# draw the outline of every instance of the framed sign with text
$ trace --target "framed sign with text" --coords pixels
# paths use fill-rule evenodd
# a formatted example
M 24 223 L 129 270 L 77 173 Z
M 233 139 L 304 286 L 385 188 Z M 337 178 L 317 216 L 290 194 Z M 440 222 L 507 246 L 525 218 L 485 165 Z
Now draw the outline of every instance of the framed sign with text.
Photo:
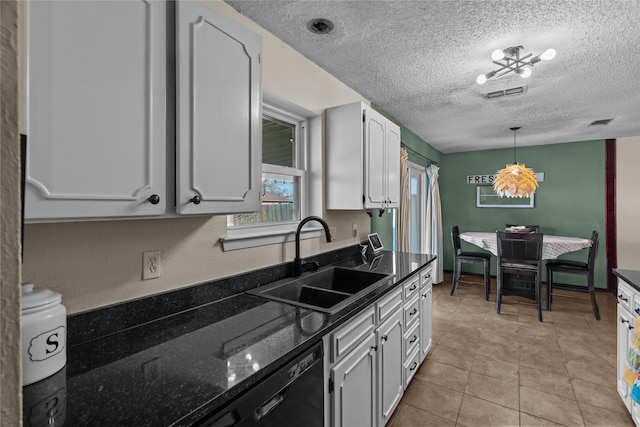
M 478 185 L 476 192 L 476 207 L 481 208 L 534 208 L 534 198 L 535 194 L 533 194 L 528 198 L 517 198 L 501 197 L 497 195 L 491 185 Z

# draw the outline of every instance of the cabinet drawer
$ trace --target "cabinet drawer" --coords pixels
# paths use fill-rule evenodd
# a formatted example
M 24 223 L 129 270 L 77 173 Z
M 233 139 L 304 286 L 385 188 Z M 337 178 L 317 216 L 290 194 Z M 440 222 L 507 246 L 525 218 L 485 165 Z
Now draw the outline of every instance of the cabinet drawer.
M 625 282 L 619 279 L 618 281 L 618 285 L 617 296 L 619 305 L 627 310 L 627 311 L 632 312 L 632 308 L 634 303 L 633 298 L 634 293 L 632 288 Z
M 415 322 L 414 326 L 404 334 L 404 360 L 407 360 L 415 349 L 419 347 L 419 322 Z
M 374 307 L 372 306 L 354 318 L 331 334 L 331 361 L 335 362 L 348 353 L 375 330 L 375 314 Z
M 410 356 L 408 360 L 404 363 L 405 381 L 405 391 L 417 371 L 420 364 L 419 352 L 417 348 Z
M 421 288 L 432 285 L 432 272 L 433 268 L 430 264 L 425 270 L 420 273 L 420 286 Z
M 409 301 L 415 295 L 418 293 L 419 284 L 420 276 L 416 275 L 415 277 L 411 277 L 404 285 L 404 297 L 405 301 Z
M 419 296 L 417 293 L 409 302 L 405 303 L 404 312 L 404 322 L 405 330 L 409 330 L 413 325 L 414 323 L 418 321 L 419 315 Z
M 630 307 L 631 307 L 631 312 L 632 316 L 637 317 L 635 316 L 640 316 L 640 300 L 637 296 L 633 296 Z
M 389 294 L 376 303 L 376 312 L 378 321 L 378 325 L 379 324 L 388 318 L 394 311 L 402 306 L 402 287 L 394 290 Z

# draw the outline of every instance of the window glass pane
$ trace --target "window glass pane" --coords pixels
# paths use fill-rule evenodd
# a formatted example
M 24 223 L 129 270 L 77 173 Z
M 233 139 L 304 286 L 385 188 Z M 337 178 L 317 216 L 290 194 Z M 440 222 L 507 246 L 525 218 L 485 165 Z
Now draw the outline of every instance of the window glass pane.
M 252 214 L 241 214 L 233 215 L 233 226 L 266 223 L 273 223 L 295 221 L 300 220 L 299 203 L 299 197 L 300 181 L 299 177 L 287 175 L 267 173 L 262 173 L 262 208 L 261 212 Z
M 410 251 L 418 253 L 422 252 L 421 247 L 422 223 L 421 221 L 422 215 L 422 204 L 423 206 L 422 196 L 421 179 L 420 172 L 410 169 L 411 170 L 409 186 L 410 201 L 409 212 L 409 237 Z
M 295 126 L 269 117 L 263 117 L 262 125 L 263 127 L 263 156 L 262 163 L 284 166 L 294 167 L 294 150 Z

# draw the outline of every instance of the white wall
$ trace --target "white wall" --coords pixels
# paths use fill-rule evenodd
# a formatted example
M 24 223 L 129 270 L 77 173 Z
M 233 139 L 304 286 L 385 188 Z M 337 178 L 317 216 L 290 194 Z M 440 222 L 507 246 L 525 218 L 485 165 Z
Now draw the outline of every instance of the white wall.
M 64 302 L 69 314 L 239 273 L 292 260 L 294 256 L 294 244 L 290 243 L 226 252 L 222 251 L 218 238 L 226 236 L 226 217 L 222 216 L 209 217 L 32 224 L 26 225 L 23 275 L 24 281 L 33 281 L 36 287 L 48 288 L 62 293 Z M 261 34 L 263 38 L 263 89 L 271 94 L 294 103 L 310 111 L 320 114 L 328 107 L 356 101 L 367 101 L 358 94 L 223 2 L 209 1 L 210 5 L 222 13 Z M 326 211 L 322 214 L 330 225 L 337 227 L 337 239 L 327 244 L 323 237 L 303 241 L 300 248 L 303 256 L 351 245 L 363 238 L 370 228 L 370 219 L 364 212 Z M 160 250 L 162 254 L 162 273 L 161 278 L 141 281 L 142 251 Z M 319 141 L 311 149 L 315 173 L 310 180 L 321 183 L 323 149 Z M 359 239 L 351 237 L 352 223 L 356 223 L 361 234 Z M 323 140 L 324 125 L 316 125 Z
M 0 131 L 0 285 L 0 426 L 20 426 L 22 421 L 21 408 L 22 397 L 21 376 L 21 356 L 20 319 L 21 313 L 20 294 L 20 149 L 18 127 L 18 111 L 17 52 L 18 20 L 17 3 L 13 1 L 0 1 L 1 32 L 0 43 L 0 73 L 2 77 L 0 87 L 0 115 L 2 119 Z
M 616 143 L 616 195 L 617 203 L 616 207 L 617 233 L 617 256 L 618 260 L 617 267 L 623 269 L 640 270 L 640 145 L 640 136 L 635 137 L 619 138 Z

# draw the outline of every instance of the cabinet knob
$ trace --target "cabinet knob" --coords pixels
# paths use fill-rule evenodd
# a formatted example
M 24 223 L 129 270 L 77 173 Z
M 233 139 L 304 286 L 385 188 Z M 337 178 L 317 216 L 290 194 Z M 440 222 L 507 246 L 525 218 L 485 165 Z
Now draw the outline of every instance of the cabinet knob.
M 201 198 L 199 195 L 194 195 L 190 200 L 190 202 L 195 203 L 193 204 L 198 205 L 200 204 L 202 199 Z
M 388 336 L 387 335 L 383 335 L 381 338 L 382 343 L 383 342 L 386 342 L 388 338 Z
M 147 199 L 151 204 L 155 205 L 159 203 L 160 202 L 160 198 L 157 194 L 153 194 Z

